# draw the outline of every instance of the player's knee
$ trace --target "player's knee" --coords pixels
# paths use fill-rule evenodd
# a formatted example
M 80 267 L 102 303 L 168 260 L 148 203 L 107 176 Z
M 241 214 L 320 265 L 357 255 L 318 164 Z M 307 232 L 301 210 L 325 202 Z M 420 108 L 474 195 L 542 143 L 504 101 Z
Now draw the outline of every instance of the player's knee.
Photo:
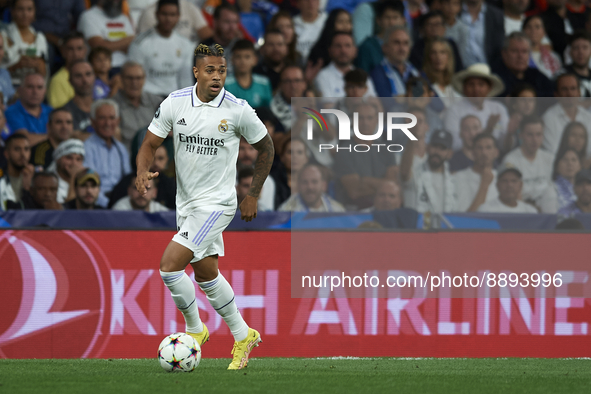
M 181 271 L 185 269 L 185 267 L 183 264 L 179 264 L 171 259 L 165 257 L 164 255 L 160 263 L 160 270 L 163 272 L 170 272 Z

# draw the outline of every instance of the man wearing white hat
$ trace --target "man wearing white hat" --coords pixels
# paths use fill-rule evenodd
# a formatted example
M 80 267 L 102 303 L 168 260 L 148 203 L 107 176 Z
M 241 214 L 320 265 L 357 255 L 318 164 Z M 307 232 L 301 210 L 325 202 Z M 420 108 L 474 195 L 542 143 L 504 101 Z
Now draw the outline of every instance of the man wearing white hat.
M 463 94 L 465 98 L 456 102 L 444 112 L 444 128 L 453 135 L 453 151 L 461 150 L 460 125 L 461 119 L 468 115 L 477 116 L 484 128 L 484 132 L 492 133 L 497 141 L 504 141 L 509 118 L 507 110 L 503 104 L 486 98 L 494 97 L 501 93 L 505 88 L 501 79 L 497 76 L 492 74 L 488 65 L 481 63 L 477 63 L 454 75 L 452 82 L 454 89 Z
M 53 162 L 48 168 L 48 172 L 52 172 L 58 175 L 58 183 L 57 202 L 61 204 L 75 198 L 75 193 L 74 182 L 76 174 L 84 168 L 83 164 L 85 154 L 84 143 L 77 139 L 69 139 L 59 144 L 53 154 Z

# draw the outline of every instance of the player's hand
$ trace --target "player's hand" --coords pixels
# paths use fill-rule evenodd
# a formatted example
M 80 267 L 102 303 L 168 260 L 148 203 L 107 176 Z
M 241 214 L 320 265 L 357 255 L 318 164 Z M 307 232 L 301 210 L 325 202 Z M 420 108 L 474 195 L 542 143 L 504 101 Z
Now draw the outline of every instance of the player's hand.
M 148 189 L 150 186 L 149 181 L 159 176 L 159 172 L 151 172 L 147 171 L 137 175 L 136 181 L 136 188 L 140 194 L 141 196 L 145 196 L 147 193 Z
M 257 216 L 257 199 L 251 196 L 247 195 L 242 202 L 239 207 L 241 214 L 241 219 L 249 222 Z

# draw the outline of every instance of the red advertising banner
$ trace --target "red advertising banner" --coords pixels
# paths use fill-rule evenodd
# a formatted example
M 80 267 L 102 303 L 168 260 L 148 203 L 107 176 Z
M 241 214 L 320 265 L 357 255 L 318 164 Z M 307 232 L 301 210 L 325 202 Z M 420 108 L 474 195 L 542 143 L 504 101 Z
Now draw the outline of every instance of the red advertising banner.
M 330 356 L 397 357 L 591 357 L 591 298 L 487 298 L 439 299 L 371 298 L 365 299 L 327 298 L 291 298 L 290 232 L 225 232 L 226 257 L 220 258 L 220 269 L 234 288 L 237 303 L 249 325 L 260 331 L 264 342 L 255 352 L 254 357 L 325 357 Z M 0 358 L 138 358 L 155 357 L 158 345 L 164 336 L 184 329 L 184 323 L 158 273 L 160 256 L 174 233 L 167 231 L 86 231 L 11 230 L 0 232 L 0 262 L 2 269 L 0 280 Z M 233 340 L 226 325 L 211 308 L 199 288 L 197 294 L 201 317 L 210 330 L 211 340 L 202 347 L 204 358 L 230 357 Z M 471 242 L 497 243 L 503 234 L 484 233 L 472 237 Z M 525 248 L 535 247 L 539 234 L 514 234 Z M 459 251 L 463 243 L 463 234 L 449 234 L 448 242 L 456 243 Z M 577 243 L 569 246 L 569 255 L 577 255 Z

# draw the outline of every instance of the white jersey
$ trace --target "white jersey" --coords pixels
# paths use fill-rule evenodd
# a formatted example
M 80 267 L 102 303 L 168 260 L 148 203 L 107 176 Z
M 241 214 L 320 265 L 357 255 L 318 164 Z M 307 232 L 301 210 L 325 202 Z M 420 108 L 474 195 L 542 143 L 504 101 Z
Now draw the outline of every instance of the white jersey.
M 478 192 L 481 181 L 481 175 L 473 170 L 471 166 L 463 170 L 459 171 L 452 175 L 456 186 L 456 192 L 458 200 L 458 212 L 466 212 L 472 204 Z M 485 201 L 485 203 L 498 198 L 498 191 L 495 185 L 497 178 L 496 170 L 492 170 L 493 174 L 493 181 L 489 184 Z
M 503 160 L 503 164 L 512 167 L 516 167 L 521 171 L 523 178 L 523 182 L 522 197 L 524 200 L 531 199 L 535 200 L 541 197 L 553 184 L 552 177 L 554 157 L 552 154 L 542 150 L 538 150 L 533 161 L 528 160 L 524 155 L 521 148 L 516 148 L 507 154 Z
M 194 209 L 206 207 L 236 208 L 237 202 L 235 186 L 237 160 L 241 135 L 251 144 L 261 141 L 267 133 L 266 127 L 245 100 L 240 99 L 223 89 L 214 100 L 204 103 L 196 96 L 196 85 L 173 92 L 161 103 L 148 129 L 158 137 L 165 138 L 171 129 L 173 131 L 177 186 L 176 206 L 178 216 L 188 216 Z
M 146 73 L 146 78 L 144 90 L 149 93 L 161 96 L 165 96 L 182 87 L 193 84 L 194 78 L 192 71 L 194 44 L 184 37 L 174 31 L 168 38 L 160 35 L 155 28 L 151 28 L 137 37 L 130 46 L 128 55 L 129 59 L 142 65 Z
M 506 205 L 498 198 L 488 201 L 480 206 L 477 211 L 485 213 L 525 213 L 534 214 L 538 213 L 534 207 L 519 200 L 517 202 L 517 206 L 513 207 Z

